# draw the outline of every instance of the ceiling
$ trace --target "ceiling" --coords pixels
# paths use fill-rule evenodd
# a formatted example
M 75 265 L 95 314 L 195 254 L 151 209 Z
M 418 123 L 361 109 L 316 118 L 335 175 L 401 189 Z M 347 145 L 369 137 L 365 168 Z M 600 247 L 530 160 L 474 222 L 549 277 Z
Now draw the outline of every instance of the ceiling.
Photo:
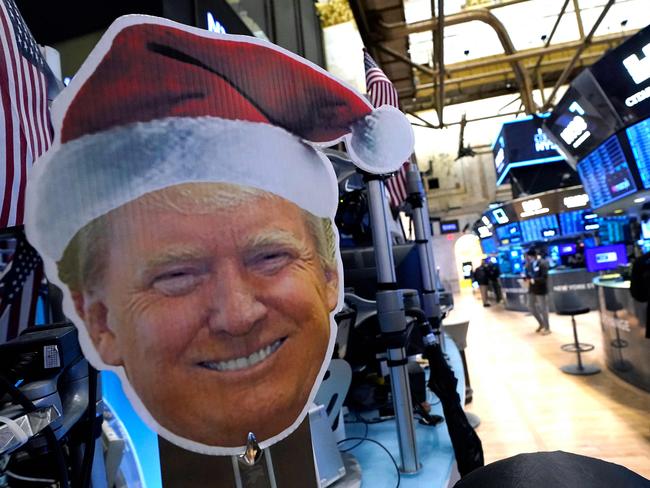
M 607 51 L 650 23 L 649 0 L 348 0 L 363 42 L 397 88 L 404 112 L 412 113 L 435 109 L 438 121 L 425 123 L 437 127 L 445 123 L 443 107 L 508 94 L 519 94 L 521 110 L 528 113 L 546 111 L 553 106 L 559 87 L 567 83 L 585 66 L 591 65 Z M 547 97 L 536 104 L 531 91 L 546 88 Z

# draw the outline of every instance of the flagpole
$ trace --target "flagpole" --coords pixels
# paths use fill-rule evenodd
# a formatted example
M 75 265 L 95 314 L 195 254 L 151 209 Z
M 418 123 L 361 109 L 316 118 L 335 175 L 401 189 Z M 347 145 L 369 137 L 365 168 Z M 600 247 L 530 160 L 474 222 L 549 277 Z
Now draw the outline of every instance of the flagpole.
M 408 474 L 413 474 L 420 470 L 421 466 L 418 459 L 410 386 L 407 365 L 408 359 L 405 348 L 407 327 L 402 290 L 397 289 L 395 268 L 392 250 L 392 243 L 389 231 L 389 216 L 390 212 L 386 198 L 383 176 L 365 174 L 364 179 L 368 188 L 369 210 L 378 282 L 376 298 L 378 319 L 382 336 L 386 343 L 388 359 L 387 364 L 390 370 L 391 387 L 401 460 L 401 472 Z

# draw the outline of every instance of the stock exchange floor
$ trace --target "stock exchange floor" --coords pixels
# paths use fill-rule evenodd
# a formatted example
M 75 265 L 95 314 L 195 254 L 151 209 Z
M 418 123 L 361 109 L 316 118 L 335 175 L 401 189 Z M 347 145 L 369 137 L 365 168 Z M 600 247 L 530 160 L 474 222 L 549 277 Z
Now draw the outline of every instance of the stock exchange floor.
M 645 477 L 650 479 L 650 394 L 621 380 L 605 366 L 598 311 L 576 317 L 580 341 L 596 345 L 595 350 L 584 354 L 583 361 L 600 365 L 601 372 L 591 376 L 573 376 L 562 373 L 560 367 L 575 361 L 575 355 L 562 351 L 560 346 L 574 341 L 570 317 L 550 314 L 551 335 L 543 336 L 535 333 L 537 323 L 531 314 L 505 310 L 501 304 L 483 309 L 479 298 L 468 293 L 459 295 L 450 320 L 458 320 L 460 315 L 470 319 L 466 353 L 474 401 L 465 408 L 482 418 L 477 431 L 482 441 L 486 464 L 518 453 L 561 450 L 601 459 L 622 465 Z

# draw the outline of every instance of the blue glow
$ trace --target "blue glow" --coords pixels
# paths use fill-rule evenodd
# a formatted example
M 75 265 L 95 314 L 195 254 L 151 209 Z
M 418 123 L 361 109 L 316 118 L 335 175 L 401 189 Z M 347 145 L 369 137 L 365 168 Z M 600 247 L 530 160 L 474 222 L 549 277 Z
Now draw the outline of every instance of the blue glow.
M 509 163 L 499 178 L 496 183 L 497 186 L 500 185 L 507 175 L 512 168 L 530 166 L 534 165 L 547 163 L 552 162 L 562 161 L 565 159 L 561 156 L 552 156 L 550 157 L 537 159 L 518 162 Z

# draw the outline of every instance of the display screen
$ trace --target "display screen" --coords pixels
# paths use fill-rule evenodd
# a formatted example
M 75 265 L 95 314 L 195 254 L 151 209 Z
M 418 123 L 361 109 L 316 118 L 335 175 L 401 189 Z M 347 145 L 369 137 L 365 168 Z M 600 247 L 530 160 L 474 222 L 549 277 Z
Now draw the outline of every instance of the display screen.
M 440 224 L 441 233 L 443 234 L 450 233 L 454 233 L 459 232 L 459 224 L 458 220 L 452 220 L 448 221 L 441 221 Z
M 590 68 L 595 78 L 608 98 L 618 114 L 626 125 L 650 116 L 650 54 L 650 26 L 645 28 L 605 55 Z
M 527 220 L 521 222 L 521 230 L 523 242 L 530 242 L 547 239 L 556 235 L 559 233 L 559 227 L 556 215 L 547 215 Z
M 565 160 L 558 151 L 557 146 L 548 137 L 542 128 L 542 120 L 548 116 L 545 114 L 540 116 L 529 116 L 504 123 L 493 147 L 493 153 L 497 175 L 497 185 L 501 184 L 511 168 L 542 164 Z
M 583 184 L 590 198 L 592 208 L 599 208 L 635 192 L 637 188 L 621 146 L 616 136 L 612 136 L 584 159 L 578 163 L 577 169 Z
M 650 118 L 649 118 L 626 129 L 627 136 L 636 162 L 644 189 L 650 189 Z
M 579 234 L 585 231 L 584 224 L 584 217 L 585 211 L 572 211 L 559 214 L 560 226 L 562 235 L 568 235 Z
M 589 70 L 585 69 L 574 79 L 569 88 L 557 105 L 549 118 L 544 121 L 544 128 L 559 145 L 562 150 L 576 161 L 587 155 L 618 129 L 622 127 L 620 120 Z
M 599 226 L 598 233 L 601 243 L 606 244 L 611 244 L 625 242 L 625 226 L 629 223 L 629 219 L 623 215 L 621 216 L 614 216 L 599 218 Z
M 646 220 L 641 222 L 641 227 L 642 235 L 643 239 L 648 240 L 650 240 L 650 220 Z
M 521 232 L 519 223 L 515 222 L 507 225 L 496 228 L 497 237 L 500 243 L 504 244 L 509 243 L 516 243 L 521 242 Z
M 611 270 L 628 263 L 626 248 L 625 244 L 617 244 L 615 245 L 601 246 L 585 249 L 585 259 L 588 271 L 593 272 Z
M 577 251 L 577 245 L 574 243 L 565 243 L 567 244 L 562 244 L 558 246 L 558 251 L 560 256 L 569 255 L 575 254 Z
M 497 252 L 497 245 L 495 240 L 491 238 L 487 238 L 489 239 L 482 239 L 480 242 L 481 247 L 484 254 L 493 254 Z

